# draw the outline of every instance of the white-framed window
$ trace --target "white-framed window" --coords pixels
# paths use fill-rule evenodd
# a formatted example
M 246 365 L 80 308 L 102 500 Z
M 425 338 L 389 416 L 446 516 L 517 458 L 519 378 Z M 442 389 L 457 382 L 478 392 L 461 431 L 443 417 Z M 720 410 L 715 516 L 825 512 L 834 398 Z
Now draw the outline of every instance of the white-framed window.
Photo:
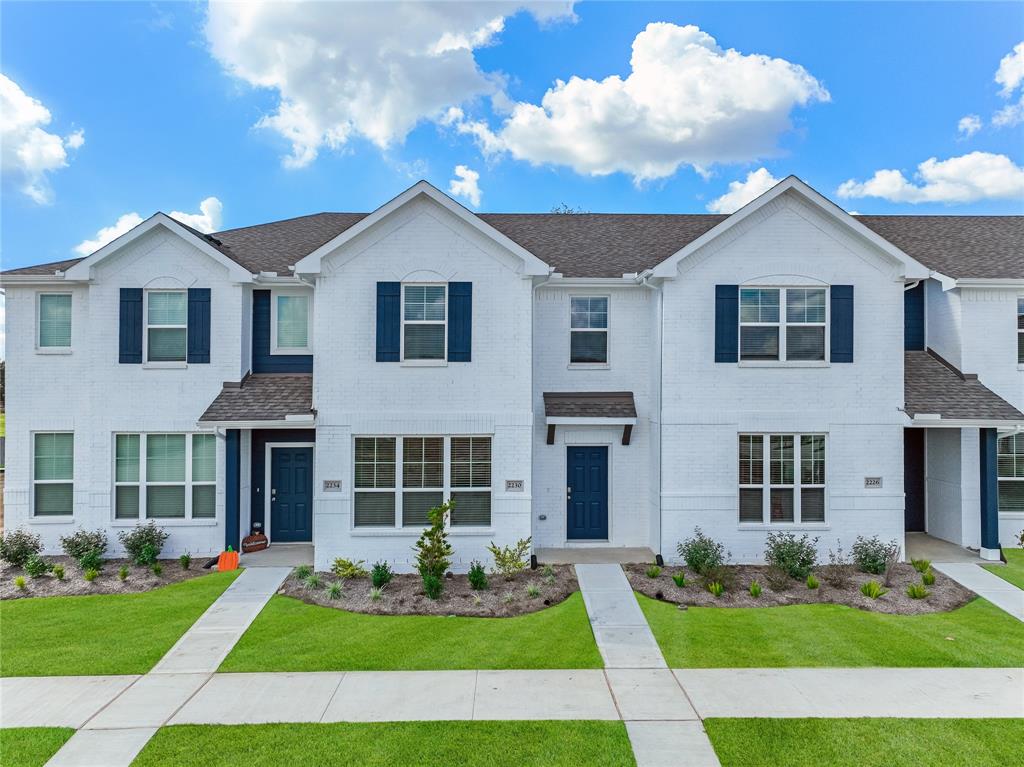
M 1018 364 L 1024 364 L 1024 297 L 1017 297 L 1017 340 Z
M 1015 434 L 999 438 L 997 450 L 998 506 L 1000 512 L 1024 512 L 1024 434 Z
M 827 315 L 828 297 L 826 288 L 778 288 L 740 287 L 740 361 L 793 361 L 806 362 L 825 361 L 827 352 Z
M 146 361 L 156 363 L 172 363 L 185 362 L 187 357 L 187 290 L 146 290 L 145 298 L 146 331 L 144 335 L 144 341 L 146 345 Z
M 819 524 L 825 522 L 825 434 L 739 434 L 739 523 L 762 524 Z
M 608 364 L 609 296 L 570 296 L 570 365 Z
M 33 436 L 32 488 L 33 492 L 32 513 L 34 517 L 73 516 L 74 441 L 72 432 L 35 432 Z
M 37 349 L 44 352 L 49 351 L 66 351 L 71 349 L 72 327 L 72 293 L 39 293 L 38 297 L 37 310 Z
M 426 362 L 445 361 L 447 357 L 447 284 L 402 284 L 402 360 L 408 362 Z
M 114 516 L 116 520 L 155 519 L 203 520 L 216 518 L 216 436 L 211 433 L 182 433 L 156 434 L 123 433 L 114 435 Z
M 271 354 L 312 354 L 312 295 L 309 291 L 291 290 L 273 290 L 271 298 Z
M 393 437 L 361 436 L 354 439 L 354 482 L 353 523 L 355 527 L 421 527 L 429 524 L 428 511 L 450 499 L 456 501 L 450 522 L 453 527 L 489 527 L 491 522 L 491 436 L 421 436 Z

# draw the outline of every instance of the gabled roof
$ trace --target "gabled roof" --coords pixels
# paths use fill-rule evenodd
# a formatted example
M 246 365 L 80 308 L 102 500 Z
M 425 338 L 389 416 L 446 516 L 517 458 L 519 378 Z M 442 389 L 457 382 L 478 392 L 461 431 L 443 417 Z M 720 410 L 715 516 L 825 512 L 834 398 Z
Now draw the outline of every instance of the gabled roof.
M 905 352 L 905 413 L 917 422 L 925 424 L 942 425 L 942 421 L 951 421 L 955 424 L 966 422 L 1010 422 L 1024 425 L 1024 414 L 981 383 L 976 375 L 965 375 L 930 350 Z

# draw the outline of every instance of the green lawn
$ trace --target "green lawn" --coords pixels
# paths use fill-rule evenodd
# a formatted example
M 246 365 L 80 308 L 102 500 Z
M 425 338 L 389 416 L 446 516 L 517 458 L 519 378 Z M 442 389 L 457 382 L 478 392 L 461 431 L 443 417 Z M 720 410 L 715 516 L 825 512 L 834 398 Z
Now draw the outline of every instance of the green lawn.
M 1024 549 L 1003 549 L 1003 553 L 1007 561 L 1005 565 L 986 565 L 984 568 L 1015 586 L 1024 590 Z
M 275 767 L 279 765 L 316 765 L 320 767 L 392 767 L 396 765 L 416 765 L 420 767 L 492 767 L 519 765 L 625 767 L 635 764 L 625 727 L 622 722 L 565 721 L 483 722 L 429 722 L 231 725 L 184 725 L 161 728 L 133 763 L 133 767 L 238 767 Z
M 4 767 L 42 767 L 50 758 L 73 734 L 75 730 L 68 728 L 54 728 L 31 727 L 27 728 L 0 728 L 0 764 Z
M 220 667 L 221 672 L 276 671 L 601 668 L 603 664 L 591 630 L 581 595 L 576 593 L 562 603 L 531 614 L 507 618 L 369 615 L 310 605 L 290 597 L 274 596 Z
M 912 765 L 916 767 L 1004 767 L 1021 762 L 1021 744 L 1024 740 L 1024 719 L 746 719 L 712 718 L 703 721 L 723 767 L 774 767 L 781 764 L 790 767 L 889 767 L 896 765 Z
M 140 674 L 148 672 L 179 638 L 227 587 L 240 571 L 206 575 L 146 592 L 127 594 L 32 598 L 0 601 L 0 624 L 3 628 L 0 676 Z
M 871 613 L 840 605 L 800 605 L 764 608 L 693 608 L 681 612 L 676 606 L 637 595 L 640 605 L 671 668 L 826 666 L 841 667 L 874 666 L 913 667 L 1018 667 L 1024 657 L 1024 624 L 983 599 L 978 599 L 952 612 L 913 616 L 897 616 Z

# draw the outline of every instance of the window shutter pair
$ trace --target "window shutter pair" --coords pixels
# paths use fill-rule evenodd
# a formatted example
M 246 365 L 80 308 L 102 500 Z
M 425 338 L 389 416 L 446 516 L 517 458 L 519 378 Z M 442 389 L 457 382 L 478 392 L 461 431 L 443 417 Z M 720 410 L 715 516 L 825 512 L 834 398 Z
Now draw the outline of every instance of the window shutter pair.
M 143 290 L 139 288 L 120 288 L 119 349 L 119 364 L 142 364 L 143 332 L 145 323 L 143 313 Z M 187 292 L 187 363 L 210 363 L 211 309 L 210 288 L 190 288 Z
M 739 311 L 739 285 L 715 285 L 715 363 L 738 363 Z M 854 314 L 853 297 L 854 289 L 852 285 L 832 285 L 830 291 L 830 360 L 834 363 L 852 363 L 854 354 Z
M 401 334 L 401 282 L 377 282 L 376 335 L 376 361 L 381 362 L 400 362 Z M 448 321 L 447 358 L 449 362 L 471 362 L 472 328 L 472 282 L 449 282 L 447 291 L 448 311 Z

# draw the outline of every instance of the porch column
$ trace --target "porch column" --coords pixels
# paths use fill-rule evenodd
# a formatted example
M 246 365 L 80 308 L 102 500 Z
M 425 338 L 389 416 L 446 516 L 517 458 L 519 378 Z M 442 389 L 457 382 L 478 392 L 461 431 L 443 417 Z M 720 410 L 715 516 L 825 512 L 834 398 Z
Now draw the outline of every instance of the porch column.
M 998 561 L 1000 557 L 1000 550 L 998 520 L 997 436 L 997 431 L 993 428 L 981 428 L 979 432 L 980 456 L 980 518 L 981 558 L 989 560 Z
M 227 429 L 225 437 L 225 550 L 229 545 L 236 551 L 240 551 L 240 476 L 241 434 L 239 429 Z

